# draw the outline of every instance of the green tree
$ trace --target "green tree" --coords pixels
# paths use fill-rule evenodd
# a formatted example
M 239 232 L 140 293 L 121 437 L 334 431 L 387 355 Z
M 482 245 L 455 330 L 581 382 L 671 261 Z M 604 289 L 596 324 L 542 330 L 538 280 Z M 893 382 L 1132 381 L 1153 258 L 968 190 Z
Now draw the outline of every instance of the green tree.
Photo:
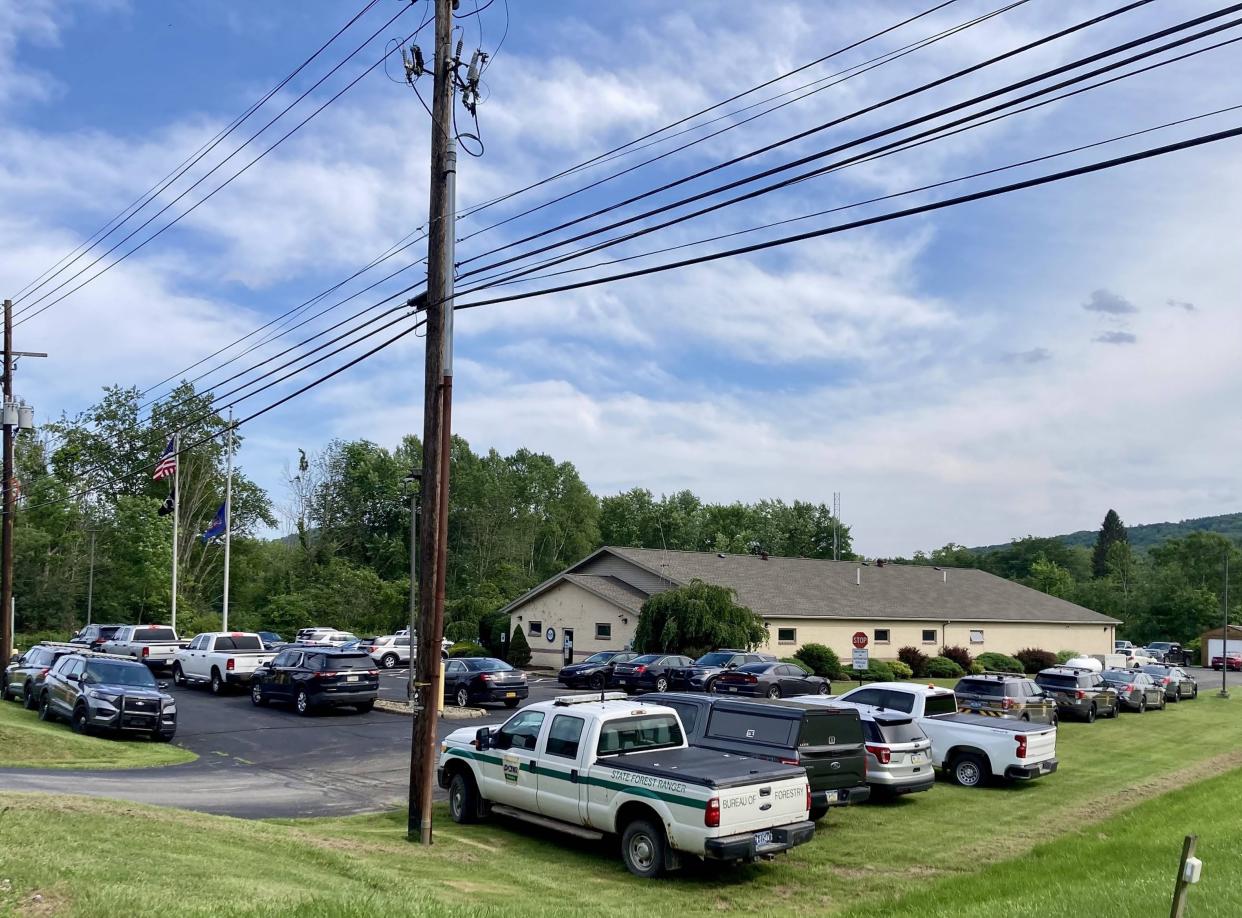
M 1107 512 L 1098 534 L 1092 554 L 1092 571 L 1094 577 L 1099 578 L 1108 576 L 1110 572 L 1109 564 L 1110 554 L 1114 546 L 1118 544 L 1128 544 L 1128 535 L 1125 527 L 1116 511 L 1110 508 Z
M 766 631 L 761 617 L 748 608 L 736 603 L 736 593 L 733 589 L 709 584 L 697 579 L 686 585 L 654 595 L 643 604 L 635 632 L 634 648 L 643 652 L 673 652 L 696 656 L 718 647 L 754 648 L 766 639 Z
M 531 650 L 521 625 L 514 628 L 509 644 L 507 662 L 517 667 L 526 666 L 531 660 Z
M 1027 585 L 1051 595 L 1063 598 L 1068 597 L 1073 590 L 1075 583 L 1071 574 L 1055 562 L 1043 557 L 1038 557 L 1032 563 L 1029 576 L 1025 580 Z

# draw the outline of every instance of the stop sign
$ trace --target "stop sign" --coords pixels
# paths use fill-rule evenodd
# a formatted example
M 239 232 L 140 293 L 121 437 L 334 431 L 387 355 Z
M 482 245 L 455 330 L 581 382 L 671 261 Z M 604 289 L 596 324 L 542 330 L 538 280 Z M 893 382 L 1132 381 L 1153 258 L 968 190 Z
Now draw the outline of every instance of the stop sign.
M 862 649 L 866 648 L 868 643 L 868 637 L 864 632 L 858 631 L 852 637 L 852 643 L 855 648 Z

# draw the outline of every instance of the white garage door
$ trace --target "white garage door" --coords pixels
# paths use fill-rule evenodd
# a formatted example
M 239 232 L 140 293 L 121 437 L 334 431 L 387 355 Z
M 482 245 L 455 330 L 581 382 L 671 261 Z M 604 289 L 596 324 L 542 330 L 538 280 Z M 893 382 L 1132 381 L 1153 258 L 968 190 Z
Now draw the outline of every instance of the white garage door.
M 1222 645 L 1223 643 L 1221 639 L 1209 639 L 1208 651 L 1209 655 L 1209 663 L 1211 658 L 1222 655 Z M 1242 639 L 1228 639 L 1228 651 L 1232 653 L 1242 653 Z

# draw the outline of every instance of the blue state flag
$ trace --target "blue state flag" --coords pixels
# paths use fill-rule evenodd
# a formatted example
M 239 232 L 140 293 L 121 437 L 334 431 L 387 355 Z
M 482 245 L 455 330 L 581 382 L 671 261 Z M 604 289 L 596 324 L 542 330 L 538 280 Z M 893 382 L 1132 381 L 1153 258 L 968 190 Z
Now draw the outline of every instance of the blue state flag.
M 227 502 L 221 504 L 210 526 L 207 530 L 201 537 L 203 542 L 205 543 L 218 536 L 224 535 L 226 527 L 226 516 Z

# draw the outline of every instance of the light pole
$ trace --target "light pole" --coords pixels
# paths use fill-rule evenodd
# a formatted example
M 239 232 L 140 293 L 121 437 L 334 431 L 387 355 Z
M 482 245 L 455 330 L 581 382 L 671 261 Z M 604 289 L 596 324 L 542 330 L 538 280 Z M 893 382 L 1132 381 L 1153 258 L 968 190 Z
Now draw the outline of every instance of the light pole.
M 1229 624 L 1229 602 L 1228 598 L 1229 580 L 1229 550 L 1228 546 L 1225 550 L 1224 565 L 1223 614 L 1222 649 L 1221 687 L 1219 697 L 1229 699 L 1227 687 L 1228 658 Z

